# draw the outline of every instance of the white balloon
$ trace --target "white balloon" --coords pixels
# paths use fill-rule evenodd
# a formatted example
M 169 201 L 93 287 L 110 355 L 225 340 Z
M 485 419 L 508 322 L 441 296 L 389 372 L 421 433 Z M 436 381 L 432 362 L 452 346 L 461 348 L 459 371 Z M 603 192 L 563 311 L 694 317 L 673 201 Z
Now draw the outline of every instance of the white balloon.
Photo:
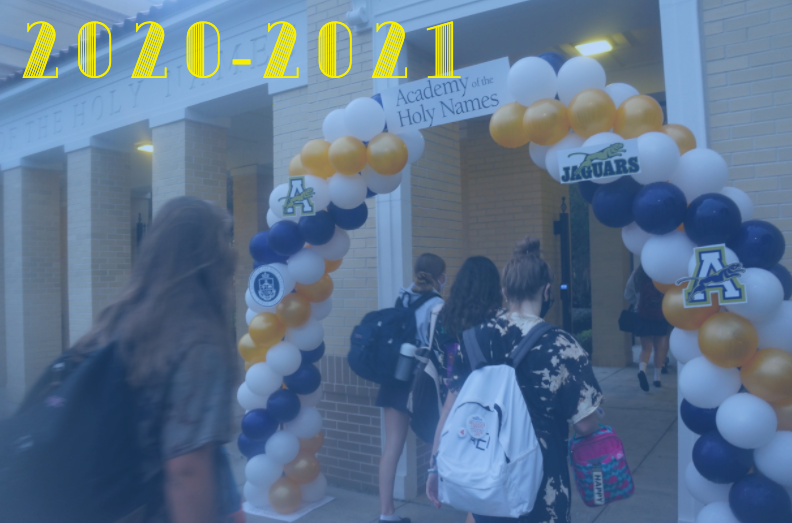
M 740 261 L 738 257 L 734 251 L 725 246 L 726 258 L 726 264 L 736 263 Z M 694 274 L 697 263 L 697 258 L 694 252 L 694 254 L 690 259 L 688 263 L 688 276 L 692 276 Z
M 315 407 L 322 400 L 323 396 L 323 386 L 320 384 L 319 388 L 311 394 L 305 395 L 298 395 L 302 407 Z
M 612 132 L 604 132 L 593 135 L 584 141 L 583 146 L 602 145 L 609 144 L 625 140 L 619 135 Z M 618 177 L 603 177 L 599 178 L 593 178 L 589 181 L 599 184 L 605 184 L 612 183 L 618 180 Z
M 302 358 L 299 350 L 293 343 L 281 341 L 268 350 L 266 356 L 266 362 L 272 371 L 282 376 L 288 376 L 292 374 L 299 368 Z
M 770 479 L 786 487 L 792 487 L 792 432 L 788 431 L 778 431 L 774 435 L 770 442 L 763 446 L 755 450 L 754 455 L 755 463 L 760 472 L 761 472 Z
M 674 231 L 664 235 L 654 236 L 646 242 L 641 252 L 641 264 L 645 272 L 652 280 L 665 284 L 675 283 L 677 279 L 688 276 L 687 266 L 690 258 L 694 252 L 695 245 L 683 231 Z
M 332 309 L 332 298 L 328 298 L 328 299 L 322 302 L 315 303 L 311 303 L 311 317 L 316 320 L 320 321 L 326 318 L 330 313 Z
M 778 422 L 776 414 L 772 406 L 761 398 L 748 393 L 739 393 L 732 396 L 721 403 L 716 414 L 716 422 L 718 430 L 725 440 L 738 447 L 746 449 L 757 449 L 770 443 L 777 429 Z
M 420 159 L 425 149 L 425 140 L 421 132 L 416 129 L 407 129 L 394 133 L 403 140 L 408 150 L 408 163 L 413 163 Z
M 669 342 L 670 344 L 670 349 L 675 358 L 681 363 L 685 364 L 694 359 L 702 356 L 698 343 L 698 330 L 686 330 L 675 328 L 671 331 Z
M 247 309 L 245 319 L 246 317 L 246 324 L 249 326 L 250 323 L 254 317 L 258 314 L 257 312 L 250 309 Z
M 280 184 L 273 189 L 269 197 L 269 209 L 279 220 L 284 218 L 283 211 L 283 200 L 280 198 L 286 198 L 288 191 L 288 184 Z
M 378 102 L 371 98 L 357 98 L 349 103 L 344 110 L 344 123 L 348 133 L 362 141 L 368 141 L 378 134 L 384 131 L 386 120 L 384 110 Z
M 387 194 L 393 192 L 400 184 L 402 180 L 402 171 L 394 175 L 383 175 L 376 172 L 367 164 L 361 172 L 361 174 L 368 188 L 373 192 L 377 194 Z
M 554 99 L 558 89 L 558 80 L 554 69 L 546 60 L 536 57 L 526 57 L 519 60 L 511 67 L 507 77 L 507 85 L 510 93 L 516 101 L 526 107 L 541 99 Z
M 551 146 L 545 146 L 539 145 L 533 142 L 530 142 L 529 147 L 529 154 L 531 159 L 535 165 L 543 169 L 547 169 L 546 158 L 547 153 Z
M 323 121 L 322 128 L 323 135 L 325 140 L 331 143 L 339 138 L 349 134 L 346 128 L 344 121 L 345 109 L 335 109 L 328 114 Z
M 555 180 L 560 182 L 561 173 L 559 167 L 559 163 L 557 153 L 567 149 L 573 149 L 579 147 L 584 144 L 584 139 L 575 133 L 573 132 L 563 138 L 558 142 L 549 147 L 545 160 L 548 172 Z
M 264 307 L 255 302 L 252 297 L 248 288 L 245 293 L 245 298 L 246 304 L 250 310 L 254 311 L 257 314 L 267 312 L 275 313 L 276 309 L 275 307 Z
M 274 263 L 268 265 L 277 270 L 280 274 L 283 280 L 284 292 L 284 296 L 294 290 L 296 282 L 293 277 L 290 273 L 286 264 L 282 263 Z M 270 310 L 265 312 L 275 312 Z
M 314 319 L 310 319 L 303 325 L 296 328 L 287 328 L 286 335 L 286 340 L 296 346 L 299 350 L 308 351 L 315 349 L 321 344 L 324 337 L 324 331 L 321 322 Z
M 621 83 L 614 83 L 606 86 L 605 90 L 610 96 L 617 108 L 628 98 L 640 94 L 638 90 L 629 84 Z
M 328 243 L 320 246 L 312 246 L 312 248 L 326 260 L 334 261 L 343 258 L 348 252 L 350 248 L 351 242 L 349 234 L 344 230 L 337 227 L 334 235 Z
M 738 188 L 730 186 L 722 188 L 721 193 L 734 201 L 740 210 L 742 221 L 747 221 L 753 219 L 754 205 L 748 194 Z
M 641 161 L 641 172 L 632 175 L 635 180 L 644 185 L 656 182 L 661 182 L 669 180 L 676 170 L 680 158 L 679 149 L 675 141 L 665 133 L 657 132 L 647 132 L 637 138 L 638 147 Z
M 365 200 L 367 192 L 367 187 L 365 179 L 359 174 L 347 175 L 336 173 L 329 180 L 328 184 L 330 199 L 335 205 L 342 209 L 352 209 L 359 206 Z
M 709 362 L 704 356 L 692 359 L 683 367 L 678 379 L 678 386 L 682 395 L 689 403 L 700 408 L 715 408 L 720 406 L 725 400 L 738 392 L 741 386 L 739 369 L 724 369 Z
M 258 487 L 249 482 L 246 482 L 243 488 L 244 497 L 246 501 L 255 507 L 260 508 L 265 508 L 269 507 L 269 487 L 265 488 Z
M 790 333 L 790 325 L 792 325 L 792 301 L 784 301 L 775 313 L 770 317 L 763 321 L 755 323 L 759 339 L 759 349 L 770 348 L 777 348 L 792 353 L 792 336 Z
M 299 442 L 297 437 L 290 432 L 282 431 L 275 432 L 267 441 L 265 447 L 265 455 L 269 456 L 272 461 L 282 466 L 294 460 L 297 456 L 299 452 Z
M 683 191 L 688 202 L 705 193 L 720 192 L 728 180 L 728 166 L 724 159 L 716 152 L 710 149 L 698 148 L 689 151 L 680 157 L 677 168 L 669 180 Z
M 286 430 L 290 432 L 299 439 L 308 439 L 317 435 L 321 429 L 322 421 L 321 415 L 314 407 L 303 407 L 300 411 L 297 417 L 293 420 L 285 424 Z
M 685 483 L 693 497 L 702 503 L 706 504 L 718 502 L 728 502 L 728 498 L 731 484 L 717 484 L 706 479 L 699 473 L 692 461 L 687 466 L 685 473 Z
M 272 371 L 264 361 L 251 366 L 246 373 L 245 382 L 251 392 L 260 396 L 267 397 L 277 390 L 281 388 L 282 384 L 282 376 Z
M 309 285 L 318 281 L 324 274 L 326 268 L 323 258 L 311 248 L 304 248 L 289 258 L 287 262 L 289 272 L 293 279 L 298 283 Z
M 269 454 L 259 454 L 249 460 L 245 468 L 245 479 L 252 485 L 259 488 L 268 490 L 283 474 L 283 464 L 276 462 Z
M 696 518 L 695 523 L 740 523 L 738 519 L 734 516 L 727 501 L 718 501 L 710 504 L 704 507 L 699 513 Z
M 603 68 L 597 60 L 589 57 L 579 56 L 570 59 L 563 64 L 558 73 L 558 97 L 563 104 L 568 106 L 574 96 L 584 89 L 593 88 L 604 90 L 606 86 L 606 74 Z
M 646 243 L 653 235 L 645 231 L 638 226 L 637 223 L 634 222 L 622 228 L 622 237 L 625 247 L 634 254 L 640 256 L 642 249 Z
M 238 389 L 237 396 L 238 402 L 243 409 L 247 411 L 257 409 L 263 409 L 267 407 L 268 396 L 261 396 L 252 392 L 244 381 Z
M 746 303 L 730 304 L 726 307 L 729 311 L 740 315 L 753 322 L 759 322 L 771 317 L 779 308 L 784 300 L 783 286 L 776 276 L 769 271 L 759 268 L 748 268 L 739 278 L 745 289 L 748 301 Z
M 327 480 L 323 473 L 320 472 L 317 478 L 312 482 L 305 485 L 301 485 L 302 496 L 302 500 L 307 503 L 312 503 L 320 501 L 325 497 L 327 488 Z

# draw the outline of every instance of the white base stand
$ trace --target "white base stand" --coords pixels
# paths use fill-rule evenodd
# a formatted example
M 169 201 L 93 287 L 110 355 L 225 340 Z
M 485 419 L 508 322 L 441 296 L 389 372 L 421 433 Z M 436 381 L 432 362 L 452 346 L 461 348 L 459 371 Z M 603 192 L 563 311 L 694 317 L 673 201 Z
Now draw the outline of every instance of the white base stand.
M 251 515 L 260 516 L 276 520 L 287 522 L 293 522 L 314 510 L 334 500 L 332 496 L 326 496 L 322 500 L 312 503 L 302 503 L 299 509 L 293 513 L 284 515 L 277 512 L 271 507 L 258 508 L 252 505 L 248 502 L 244 502 L 242 507 L 244 512 Z

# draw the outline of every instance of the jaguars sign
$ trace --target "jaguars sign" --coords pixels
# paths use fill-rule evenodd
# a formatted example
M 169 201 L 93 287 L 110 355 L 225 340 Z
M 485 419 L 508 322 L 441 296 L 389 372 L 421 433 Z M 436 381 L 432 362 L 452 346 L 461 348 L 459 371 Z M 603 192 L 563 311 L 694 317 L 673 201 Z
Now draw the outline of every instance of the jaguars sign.
M 719 305 L 727 305 L 747 302 L 746 291 L 739 278 L 745 271 L 741 263 L 726 264 L 725 244 L 700 247 L 695 248 L 696 267 L 691 277 L 678 279 L 675 284 L 680 285 L 685 282 L 689 282 L 684 292 L 684 308 L 691 308 L 708 306 L 712 304 L 712 295 L 717 294 Z
M 627 139 L 607 144 L 600 144 L 557 152 L 561 183 L 567 184 L 635 174 L 641 172 L 637 139 Z

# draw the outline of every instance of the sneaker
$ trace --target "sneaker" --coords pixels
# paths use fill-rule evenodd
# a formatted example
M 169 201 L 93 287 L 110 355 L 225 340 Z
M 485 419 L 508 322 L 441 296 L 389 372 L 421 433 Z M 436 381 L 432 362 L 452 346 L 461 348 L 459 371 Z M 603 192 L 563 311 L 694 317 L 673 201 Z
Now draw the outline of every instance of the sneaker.
M 661 369 L 661 374 L 669 374 L 669 371 L 667 366 L 663 366 Z
M 640 386 L 643 391 L 649 391 L 649 385 L 647 377 L 644 371 L 640 370 L 642 371 L 639 371 L 638 376 Z
M 653 385 L 658 388 L 660 388 L 662 386 L 661 381 L 657 380 L 653 382 Z

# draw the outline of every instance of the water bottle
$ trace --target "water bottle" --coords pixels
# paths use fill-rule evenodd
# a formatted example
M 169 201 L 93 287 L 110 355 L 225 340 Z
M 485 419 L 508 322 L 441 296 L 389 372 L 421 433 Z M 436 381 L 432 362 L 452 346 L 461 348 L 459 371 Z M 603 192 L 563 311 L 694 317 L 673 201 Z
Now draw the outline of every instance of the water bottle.
M 398 380 L 407 382 L 411 381 L 413 376 L 415 363 L 416 363 L 415 354 L 417 350 L 417 346 L 407 343 L 401 344 L 400 355 L 398 360 L 394 377 Z

